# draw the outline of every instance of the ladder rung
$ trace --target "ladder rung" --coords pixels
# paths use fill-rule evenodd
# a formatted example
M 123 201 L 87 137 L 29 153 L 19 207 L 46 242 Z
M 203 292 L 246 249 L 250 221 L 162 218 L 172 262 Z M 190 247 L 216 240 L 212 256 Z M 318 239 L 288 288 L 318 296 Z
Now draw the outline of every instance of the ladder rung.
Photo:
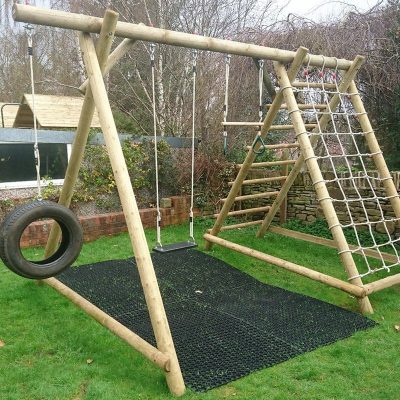
M 315 109 L 322 110 L 327 108 L 327 104 L 297 104 L 299 110 L 311 110 Z M 288 108 L 286 104 L 282 104 L 280 108 L 282 109 L 286 109 Z M 266 107 L 268 108 L 272 106 L 272 104 L 267 104 Z
M 298 81 L 294 81 L 292 84 L 293 87 L 297 87 L 304 88 L 304 87 L 317 88 L 334 89 L 337 90 L 337 88 L 336 84 L 330 83 L 324 83 L 324 84 L 317 82 L 308 82 L 310 83 Z
M 287 176 L 275 176 L 277 177 L 257 178 L 259 179 L 244 180 L 242 184 L 243 185 L 261 184 L 271 182 L 282 181 L 286 180 Z M 233 182 L 229 182 L 228 185 L 231 186 L 235 183 Z
M 263 123 L 257 122 L 222 122 L 223 127 L 224 126 L 251 126 L 258 127 L 263 125 Z M 271 125 L 270 129 L 268 130 L 290 130 L 294 129 L 294 125 Z M 318 124 L 305 124 L 306 129 L 312 129 L 318 126 L 316 125 Z
M 232 211 L 227 214 L 227 216 L 237 216 L 250 214 L 254 214 L 258 213 L 265 212 L 269 211 L 270 207 L 271 206 L 263 206 L 265 207 L 260 207 L 247 209 Z M 214 214 L 213 216 L 217 218 L 220 215 L 218 214 Z
M 281 160 L 279 161 L 264 162 L 254 163 L 253 162 L 252 167 L 257 167 L 255 168 L 264 167 L 268 167 L 286 165 L 291 165 L 296 163 L 296 160 Z M 236 168 L 240 169 L 241 167 L 242 169 L 243 164 L 236 164 Z
M 221 231 L 225 231 L 242 228 L 249 226 L 262 224 L 263 220 L 258 220 L 256 221 L 251 221 L 237 224 L 224 226 L 219 230 Z M 210 231 L 212 230 L 208 230 L 208 233 L 212 232 Z
M 294 143 L 290 144 L 281 144 L 265 145 L 265 148 L 268 149 L 279 149 L 294 148 L 298 148 L 301 146 L 297 143 Z M 246 146 L 247 151 L 248 150 L 252 149 L 252 146 Z
M 279 194 L 279 191 L 275 191 L 273 192 L 265 192 L 247 195 L 243 195 L 241 196 L 235 197 L 234 201 L 242 201 L 254 199 L 263 198 L 267 198 L 271 197 L 276 196 Z M 222 201 L 220 202 L 224 202 L 228 199 L 225 198 L 220 200 Z

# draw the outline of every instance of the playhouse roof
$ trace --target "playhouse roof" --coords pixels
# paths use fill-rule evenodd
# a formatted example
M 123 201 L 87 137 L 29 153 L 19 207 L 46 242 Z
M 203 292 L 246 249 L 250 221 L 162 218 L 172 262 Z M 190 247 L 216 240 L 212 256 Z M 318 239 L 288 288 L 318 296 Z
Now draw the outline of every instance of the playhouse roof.
M 2 122 L 4 122 L 4 129 L 5 128 L 9 128 L 13 127 L 14 122 L 19 106 L 18 104 L 2 103 L 0 101 L 0 109 L 2 109 L 3 120 L 4 121 L 0 121 L 0 127 L 3 127 L 3 126 Z
M 39 128 L 77 128 L 83 103 L 83 97 L 72 97 L 48 95 L 41 95 L 35 94 L 35 107 L 37 122 Z M 13 127 L 18 128 L 33 128 L 33 100 L 31 94 L 24 94 L 22 100 L 15 117 Z M 100 127 L 97 111 L 95 111 L 92 122 L 91 127 Z

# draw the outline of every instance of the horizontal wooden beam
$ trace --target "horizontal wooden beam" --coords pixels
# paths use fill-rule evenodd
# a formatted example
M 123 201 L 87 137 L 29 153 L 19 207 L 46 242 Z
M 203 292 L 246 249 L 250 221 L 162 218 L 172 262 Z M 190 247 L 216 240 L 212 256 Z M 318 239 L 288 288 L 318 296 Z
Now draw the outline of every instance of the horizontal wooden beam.
M 366 290 L 368 295 L 375 292 L 391 287 L 395 285 L 400 285 L 400 274 L 396 274 L 376 281 L 368 284 L 364 285 L 364 287 Z
M 281 149 L 298 148 L 300 147 L 298 143 L 293 143 L 289 144 L 283 143 L 281 144 L 265 145 L 266 150 L 267 149 L 276 150 Z M 247 151 L 248 150 L 252 149 L 252 146 L 246 146 Z
M 265 184 L 263 183 L 276 182 L 283 181 L 288 177 L 286 176 L 278 176 L 274 177 L 271 177 L 261 178 L 246 180 L 243 181 L 242 185 Z M 228 186 L 232 186 L 234 182 L 228 182 Z
M 233 122 L 222 122 L 221 125 L 226 126 L 243 126 L 258 127 L 263 126 L 263 122 L 248 122 L 244 121 L 240 122 L 235 121 Z M 272 124 L 268 131 L 294 130 L 294 126 L 289 124 L 284 124 L 282 125 L 273 125 Z M 317 127 L 317 124 L 305 124 L 306 129 L 313 129 Z
M 226 231 L 238 229 L 261 224 L 263 220 L 258 220 L 254 221 L 250 221 L 242 223 L 230 225 L 223 226 L 220 231 Z M 210 229 L 206 232 L 210 233 L 211 231 L 211 229 Z
M 269 231 L 275 233 L 279 234 L 296 239 L 302 240 L 332 248 L 338 248 L 333 240 L 312 235 L 301 232 L 295 231 L 280 227 L 274 226 L 270 226 Z M 394 263 L 398 261 L 396 256 L 386 253 L 381 252 L 380 255 L 378 252 L 371 249 L 365 249 L 364 252 L 368 257 L 374 258 L 380 260 L 381 256 L 386 261 Z M 361 251 L 355 251 L 358 247 L 353 245 L 349 245 L 349 249 L 355 252 L 355 254 L 361 254 Z
M 285 165 L 291 165 L 296 163 L 296 160 L 279 160 L 281 161 L 262 162 L 254 163 L 250 166 L 253 168 L 258 168 L 269 167 Z M 236 164 L 236 168 L 240 169 L 242 166 L 242 164 Z
M 293 87 L 305 88 L 309 87 L 312 88 L 320 88 L 337 90 L 337 85 L 333 83 L 325 83 L 323 84 L 319 82 L 312 82 L 294 81 L 292 84 Z
M 252 44 L 228 40 L 214 38 L 174 31 L 124 22 L 118 22 L 114 36 L 136 40 L 140 40 L 202 50 L 212 51 L 235 55 L 245 56 L 262 59 L 278 61 L 285 63 L 289 63 L 294 60 L 296 53 L 292 51 L 266 47 Z M 15 21 L 75 30 L 84 32 L 95 33 L 99 33 L 103 22 L 102 18 L 66 12 L 40 8 L 32 6 L 20 4 L 14 4 L 13 11 L 13 16 Z M 303 61 L 303 65 L 320 66 L 324 66 L 327 68 L 333 68 L 337 67 L 342 70 L 347 70 L 351 65 L 351 61 L 337 58 L 310 54 L 305 57 Z
M 362 287 L 357 286 L 328 275 L 315 271 L 311 269 L 261 252 L 217 237 L 207 233 L 202 237 L 206 240 L 213 243 L 249 256 L 290 271 L 327 285 L 341 290 L 360 298 L 366 296 L 366 290 Z
M 247 209 L 238 210 L 229 212 L 227 215 L 228 216 L 238 216 L 250 214 L 254 214 L 263 212 L 267 212 L 270 208 L 270 206 L 266 206 L 262 207 L 259 207 Z M 219 214 L 217 213 L 217 214 L 212 215 L 217 218 Z
M 63 295 L 97 321 L 138 351 L 155 364 L 167 372 L 169 371 L 169 357 L 164 354 L 159 350 L 110 316 L 67 286 L 55 278 L 44 279 L 43 281 Z
M 280 193 L 278 191 L 274 191 L 272 192 L 267 192 L 252 194 L 248 195 L 244 195 L 235 197 L 234 201 L 236 202 L 239 201 L 243 201 L 247 200 L 263 198 L 267 198 L 275 196 L 276 196 Z M 225 202 L 227 199 L 225 198 L 220 200 L 221 202 Z
M 324 104 L 297 104 L 299 110 L 311 110 L 315 109 L 319 110 L 326 109 L 328 105 Z M 282 104 L 280 108 L 282 109 L 286 109 L 288 108 L 286 104 Z M 267 104 L 266 107 L 268 108 L 272 106 L 272 104 Z

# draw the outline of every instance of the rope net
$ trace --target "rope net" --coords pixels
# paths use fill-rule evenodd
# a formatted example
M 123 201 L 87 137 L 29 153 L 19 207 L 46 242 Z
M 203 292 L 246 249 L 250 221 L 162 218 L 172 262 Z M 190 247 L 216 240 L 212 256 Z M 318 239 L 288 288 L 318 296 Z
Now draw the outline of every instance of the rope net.
M 376 153 L 371 153 L 364 138 L 366 132 L 362 131 L 359 121 L 360 114 L 355 111 L 349 98 L 356 93 L 340 92 L 339 87 L 341 79 L 339 71 L 306 66 L 298 78 L 302 85 L 292 88 L 299 103 L 309 104 L 310 108 L 302 111 L 303 119 L 306 123 L 316 123 L 317 127 L 312 132 L 308 132 L 309 137 L 318 136 L 318 143 L 314 150 L 332 201 L 342 228 L 347 236 L 352 238 L 356 246 L 349 251 L 361 255 L 365 265 L 357 277 L 363 277 L 384 270 L 390 272 L 391 268 L 400 264 L 400 237 L 396 236 L 396 228 L 399 224 L 399 218 L 395 217 L 390 203 L 391 197 L 387 196 L 383 186 L 384 180 L 374 168 L 373 157 Z M 335 109 L 331 109 L 330 102 L 334 95 L 339 96 L 339 106 Z M 328 114 L 329 122 L 324 130 L 320 124 L 321 116 Z M 368 249 L 376 252 L 377 260 L 367 257 Z M 384 253 L 391 253 L 392 257 L 385 257 Z

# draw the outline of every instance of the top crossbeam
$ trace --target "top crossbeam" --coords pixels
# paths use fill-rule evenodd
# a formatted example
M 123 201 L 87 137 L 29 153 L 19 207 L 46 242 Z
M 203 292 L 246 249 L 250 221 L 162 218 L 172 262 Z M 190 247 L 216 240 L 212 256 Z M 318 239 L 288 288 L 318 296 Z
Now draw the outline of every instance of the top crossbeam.
M 141 24 L 136 24 L 124 22 L 118 22 L 116 27 L 115 36 L 129 39 L 146 41 L 183 47 L 249 57 L 289 63 L 293 61 L 296 53 L 291 51 L 245 43 L 174 31 L 151 27 Z M 14 21 L 74 30 L 91 33 L 99 33 L 103 22 L 102 18 L 55 10 L 45 9 L 27 5 L 15 4 L 13 8 Z M 303 64 L 318 67 L 337 68 L 341 70 L 348 70 L 352 61 L 319 55 L 308 54 L 303 61 Z

